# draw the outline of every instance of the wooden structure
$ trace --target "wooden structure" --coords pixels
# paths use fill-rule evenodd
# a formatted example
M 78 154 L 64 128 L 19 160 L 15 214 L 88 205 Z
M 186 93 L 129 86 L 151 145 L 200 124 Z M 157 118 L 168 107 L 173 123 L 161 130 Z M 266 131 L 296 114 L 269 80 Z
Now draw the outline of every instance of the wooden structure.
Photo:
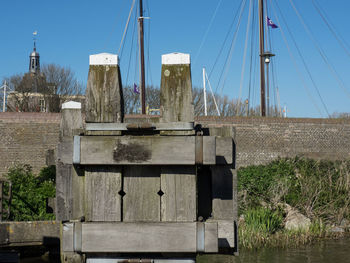
M 170 54 L 162 56 L 161 101 L 162 115 L 160 121 L 156 123 L 145 122 L 124 123 L 122 87 L 117 55 L 108 54 L 90 55 L 90 67 L 87 91 L 86 116 L 86 123 L 83 123 L 78 104 L 69 102 L 63 105 L 60 138 L 58 149 L 57 170 L 56 219 L 62 221 L 61 234 L 62 262 L 140 262 L 136 261 L 122 261 L 138 258 L 155 260 L 150 262 L 167 262 L 168 258 L 183 258 L 178 262 L 192 262 L 197 253 L 237 252 L 237 244 L 235 224 L 237 217 L 236 194 L 235 190 L 236 174 L 234 168 L 234 144 L 232 127 L 220 128 L 216 127 L 202 128 L 194 125 L 194 111 L 192 101 L 190 58 L 188 54 Z

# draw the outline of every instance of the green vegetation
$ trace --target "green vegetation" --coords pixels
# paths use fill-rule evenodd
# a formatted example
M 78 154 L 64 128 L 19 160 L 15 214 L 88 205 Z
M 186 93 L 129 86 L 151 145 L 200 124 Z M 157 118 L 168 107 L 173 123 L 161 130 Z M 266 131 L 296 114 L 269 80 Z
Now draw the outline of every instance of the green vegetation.
M 240 243 L 243 248 L 256 248 L 266 246 L 286 246 L 303 244 L 319 238 L 331 235 L 327 230 L 331 226 L 337 226 L 345 219 L 350 220 L 350 161 L 319 161 L 297 157 L 293 158 L 278 159 L 266 165 L 252 166 L 239 169 L 238 174 L 239 208 L 239 213 L 244 218 L 239 226 Z M 311 220 L 311 226 L 305 230 L 287 230 L 282 227 L 286 216 L 285 205 L 287 204 L 296 209 Z
M 55 196 L 55 166 L 43 168 L 37 176 L 33 174 L 32 169 L 29 165 L 17 165 L 16 167 L 10 168 L 6 178 L 12 182 L 12 199 L 9 220 L 12 221 L 21 221 L 44 220 L 54 220 L 54 214 L 46 213 L 46 199 Z

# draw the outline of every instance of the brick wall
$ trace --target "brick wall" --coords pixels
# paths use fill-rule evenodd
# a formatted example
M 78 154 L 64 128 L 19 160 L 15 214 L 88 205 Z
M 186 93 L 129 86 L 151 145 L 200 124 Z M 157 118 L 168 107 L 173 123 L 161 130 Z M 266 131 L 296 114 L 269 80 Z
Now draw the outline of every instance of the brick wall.
M 236 129 L 236 162 L 238 167 L 254 164 L 263 164 L 279 157 L 294 157 L 298 155 L 316 159 L 328 159 L 332 160 L 341 159 L 345 159 L 350 157 L 350 120 L 338 119 L 299 119 L 289 118 L 285 119 L 277 118 L 227 118 L 207 117 L 199 117 L 197 121 L 205 125 L 233 125 Z
M 350 120 L 330 119 L 295 119 L 289 118 L 285 119 L 273 118 L 233 118 L 199 117 L 196 122 L 206 125 L 233 125 L 236 129 L 236 162 L 238 167 L 254 164 L 266 163 L 278 157 L 292 157 L 299 155 L 317 159 L 321 158 L 330 160 L 350 158 Z M 58 137 L 60 118 L 60 114 L 52 113 L 0 113 L 0 175 L 4 174 L 14 163 L 29 163 L 37 173 L 45 164 L 47 150 L 54 149 L 58 142 Z
M 47 150 L 55 148 L 58 142 L 58 135 L 60 118 L 60 114 L 48 113 L 13 113 L 8 112 L 4 113 L 0 113 L 0 176 L 7 172 L 8 168 L 17 163 L 26 164 L 30 164 L 33 168 L 35 172 L 38 172 L 41 168 L 45 166 L 46 156 Z

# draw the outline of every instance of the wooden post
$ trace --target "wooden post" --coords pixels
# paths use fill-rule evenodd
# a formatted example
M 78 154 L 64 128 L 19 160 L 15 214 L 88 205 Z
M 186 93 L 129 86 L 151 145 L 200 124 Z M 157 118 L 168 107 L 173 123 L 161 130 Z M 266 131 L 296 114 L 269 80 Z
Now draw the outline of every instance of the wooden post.
M 60 221 L 73 219 L 74 217 L 78 217 L 82 215 L 82 209 L 78 209 L 83 205 L 79 194 L 73 188 L 73 181 L 80 181 L 81 179 L 74 177 L 78 177 L 77 171 L 73 165 L 73 136 L 80 133 L 83 127 L 81 113 L 81 103 L 70 101 L 62 105 L 59 142 L 58 148 L 56 174 L 56 220 Z M 73 199 L 76 203 L 77 207 L 73 208 Z M 82 183 L 77 183 L 78 185 Z
M 161 109 L 162 113 L 161 122 L 194 122 L 194 108 L 192 98 L 192 88 L 191 77 L 190 58 L 189 54 L 176 53 L 168 54 L 162 56 L 161 95 Z M 161 166 L 161 189 L 164 194 L 161 197 L 161 221 L 172 222 L 192 222 L 197 220 L 197 197 L 196 170 L 195 166 Z M 194 135 L 194 130 L 189 132 L 180 131 L 162 132 L 161 135 Z
M 161 85 L 160 101 L 162 117 L 161 122 L 194 122 L 194 108 L 192 98 L 191 68 L 190 65 L 190 54 L 175 53 L 162 55 Z
M 216 147 L 217 163 L 215 166 L 211 166 L 212 182 L 212 219 L 218 223 L 219 249 L 224 252 L 229 251 L 236 253 L 238 250 L 238 238 L 237 228 L 238 216 L 237 211 L 238 211 L 237 188 L 237 173 L 235 167 L 235 159 L 234 128 L 231 126 L 224 126 L 220 127 L 213 127 L 208 129 L 211 136 L 216 136 Z
M 90 65 L 87 89 L 86 92 L 86 123 L 122 123 L 124 118 L 124 104 L 118 56 L 105 53 L 90 56 Z M 84 198 L 85 203 L 84 208 L 87 221 L 122 221 L 122 216 L 121 211 L 122 207 L 121 202 L 122 196 L 119 194 L 122 189 L 122 167 L 113 167 L 105 165 L 99 166 L 94 165 L 86 167 Z M 105 131 L 87 132 L 87 135 L 122 135 L 117 131 L 113 132 Z
M 103 54 L 91 55 L 90 58 L 90 64 L 87 87 L 86 94 L 86 122 L 106 123 L 115 122 L 123 122 L 124 116 L 124 108 L 122 86 L 118 56 L 113 54 L 101 53 Z

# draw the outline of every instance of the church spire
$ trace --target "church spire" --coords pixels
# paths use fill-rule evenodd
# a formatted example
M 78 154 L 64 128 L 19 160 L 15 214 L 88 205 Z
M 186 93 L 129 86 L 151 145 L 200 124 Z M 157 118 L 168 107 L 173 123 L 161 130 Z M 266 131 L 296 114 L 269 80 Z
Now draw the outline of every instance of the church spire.
M 30 55 L 29 72 L 35 74 L 40 73 L 40 56 L 38 52 L 36 52 L 36 40 L 37 32 L 36 30 L 33 34 L 33 38 L 34 44 L 33 50 Z

